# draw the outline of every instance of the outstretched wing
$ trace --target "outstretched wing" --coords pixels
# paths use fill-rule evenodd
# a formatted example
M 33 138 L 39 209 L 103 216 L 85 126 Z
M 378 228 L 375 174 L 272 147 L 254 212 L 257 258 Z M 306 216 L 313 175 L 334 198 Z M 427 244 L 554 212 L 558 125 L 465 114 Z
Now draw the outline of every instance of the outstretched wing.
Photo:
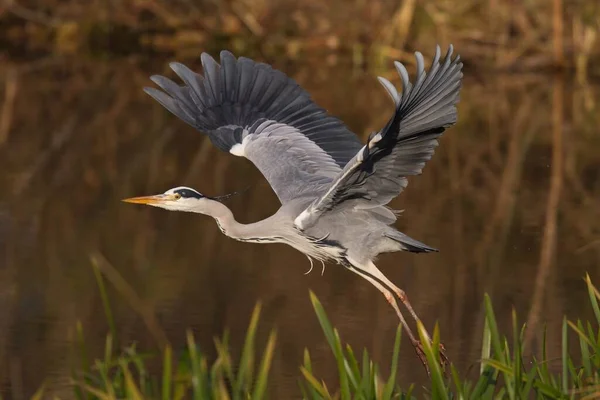
M 220 65 L 206 53 L 201 54 L 204 76 L 195 73 L 181 63 L 170 63 L 171 68 L 185 84 L 181 86 L 161 75 L 150 78 L 164 91 L 145 87 L 146 92 L 179 118 L 208 135 L 213 143 L 220 149 L 247 158 L 254 163 L 267 179 L 283 204 L 309 189 L 312 184 L 332 181 L 362 146 L 357 136 L 346 128 L 340 120 L 329 115 L 312 101 L 309 94 L 292 79 L 267 65 L 242 57 L 236 59 L 230 52 L 224 51 L 220 54 Z
M 407 185 L 407 176 L 420 174 L 426 162 L 431 158 L 438 143 L 438 139 L 447 128 L 455 123 L 457 119 L 456 105 L 461 87 L 462 67 L 459 55 L 452 59 L 453 46 L 450 46 L 444 61 L 440 64 L 440 49 L 438 45 L 429 73 L 425 73 L 423 56 L 416 52 L 417 72 L 415 85 L 411 84 L 406 68 L 399 62 L 394 63 L 401 78 L 403 89 L 399 95 L 394 86 L 384 78 L 378 78 L 395 102 L 395 113 L 383 129 L 370 137 L 367 143 L 344 168 L 324 194 L 316 200 L 296 218 L 295 223 L 299 228 L 304 229 L 310 226 L 324 213 L 345 202 L 350 202 L 356 208 L 366 209 L 385 205 L 402 191 Z

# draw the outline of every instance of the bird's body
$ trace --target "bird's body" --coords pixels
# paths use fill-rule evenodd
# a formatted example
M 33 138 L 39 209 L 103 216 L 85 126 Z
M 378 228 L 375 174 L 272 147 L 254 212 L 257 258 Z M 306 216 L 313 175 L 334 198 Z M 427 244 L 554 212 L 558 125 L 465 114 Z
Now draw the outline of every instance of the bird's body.
M 431 157 L 443 131 L 456 122 L 456 111 L 462 75 L 459 57 L 452 58 L 452 46 L 441 64 L 439 46 L 430 70 L 425 73 L 423 57 L 417 52 L 417 75 L 415 83 L 411 83 L 406 69 L 399 63 L 395 64 L 402 81 L 403 90 L 400 95 L 388 80 L 379 78 L 394 101 L 395 111 L 386 126 L 370 136 L 364 145 L 341 121 L 329 115 L 312 101 L 309 94 L 281 72 L 243 57 L 236 59 L 230 52 L 222 52 L 220 65 L 210 56 L 202 53 L 204 76 L 194 73 L 182 64 L 172 63 L 171 67 L 185 84 L 181 86 L 162 76 L 153 76 L 152 80 L 164 90 L 145 88 L 146 92 L 177 116 L 207 135 L 218 149 L 249 159 L 267 179 L 281 203 L 279 210 L 264 220 L 249 224 L 238 223 L 229 209 L 216 198 L 207 197 L 190 188 L 177 187 L 160 195 L 126 199 L 130 202 L 148 204 L 172 210 L 193 212 L 212 216 L 223 233 L 237 240 L 256 243 L 286 243 L 313 260 L 337 262 L 366 279 L 381 291 L 396 312 L 422 360 L 423 352 L 399 310 L 394 295 L 404 303 L 413 317 L 419 320 L 403 292 L 375 267 L 374 260 L 381 253 L 400 251 L 429 252 L 436 250 L 400 232 L 393 227 L 397 213 L 386 205 L 407 186 L 407 176 L 420 174 L 425 164 Z
M 316 192 L 315 195 L 292 200 L 279 208 L 273 215 L 263 220 L 249 224 L 241 224 L 236 221 L 231 210 L 221 203 L 211 204 L 210 209 L 195 208 L 183 211 L 199 212 L 213 216 L 221 232 L 238 241 L 254 243 L 279 243 L 286 244 L 307 255 L 309 258 L 324 262 L 329 261 L 348 266 L 351 260 L 361 263 L 372 261 L 381 253 L 400 251 L 429 252 L 436 250 L 409 237 L 391 226 L 396 220 L 396 214 L 387 207 L 381 207 L 370 210 L 348 208 L 322 217 L 311 227 L 301 230 L 295 225 L 295 221 L 308 206 L 320 196 Z

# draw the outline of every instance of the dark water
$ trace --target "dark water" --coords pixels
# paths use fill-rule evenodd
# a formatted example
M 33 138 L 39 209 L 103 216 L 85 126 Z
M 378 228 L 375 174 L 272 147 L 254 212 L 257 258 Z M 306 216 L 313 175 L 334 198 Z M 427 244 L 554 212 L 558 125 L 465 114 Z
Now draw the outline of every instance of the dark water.
M 316 292 L 344 339 L 358 350 L 366 347 L 387 372 L 397 319 L 381 294 L 365 281 L 335 265 L 304 275 L 310 266 L 304 256 L 283 245 L 244 244 L 225 238 L 210 218 L 121 203 L 123 197 L 156 193 L 178 185 L 192 186 L 211 196 L 252 187 L 228 202 L 240 222 L 252 222 L 275 212 L 279 204 L 267 183 L 248 161 L 219 152 L 201 135 L 166 112 L 141 91 L 151 73 L 166 73 L 166 58 L 142 67 L 134 60 L 111 61 L 56 59 L 24 65 L 3 65 L 0 166 L 0 382 L 8 399 L 30 395 L 47 378 L 50 392 L 69 398 L 68 379 L 72 365 L 76 322 L 81 321 L 92 354 L 100 356 L 107 327 L 90 257 L 103 257 L 135 290 L 147 313 L 154 314 L 169 340 L 178 348 L 185 344 L 185 329 L 191 327 L 203 348 L 212 349 L 212 338 L 229 327 L 235 349 L 239 347 L 254 304 L 260 300 L 264 307 L 258 336 L 264 341 L 270 328 L 278 327 L 278 344 L 271 376 L 272 399 L 297 397 L 297 378 L 304 348 L 309 348 L 319 375 L 335 383 L 335 365 L 310 304 L 308 290 Z M 582 276 L 587 272 L 598 279 L 600 263 L 600 138 L 598 134 L 600 87 L 573 83 L 568 77 L 480 74 L 467 71 L 457 125 L 443 136 L 438 151 L 421 176 L 411 179 L 408 189 L 391 205 L 406 211 L 397 224 L 407 234 L 441 250 L 438 254 L 419 255 L 399 253 L 382 256 L 377 265 L 403 289 L 429 328 L 438 320 L 449 356 L 463 372 L 476 364 L 479 352 L 483 293 L 491 293 L 501 328 L 509 333 L 511 308 L 515 308 L 523 321 L 530 317 L 540 333 L 542 323 L 549 327 L 549 357 L 559 357 L 560 326 L 564 312 L 571 318 L 591 316 Z M 318 101 L 363 136 L 383 125 L 391 112 L 391 102 L 374 77 L 379 73 L 393 78 L 393 71 L 360 71 L 347 66 L 277 65 L 295 77 Z M 154 340 L 130 296 L 108 284 L 121 343 L 137 342 L 139 348 L 154 349 Z M 423 382 L 424 374 L 406 340 L 401 351 L 400 382 Z

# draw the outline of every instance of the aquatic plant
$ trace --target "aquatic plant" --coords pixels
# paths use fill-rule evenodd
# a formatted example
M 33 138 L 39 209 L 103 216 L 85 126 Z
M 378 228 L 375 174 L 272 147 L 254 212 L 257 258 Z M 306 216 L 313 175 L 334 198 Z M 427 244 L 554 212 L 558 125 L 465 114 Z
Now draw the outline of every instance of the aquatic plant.
M 512 337 L 508 337 L 499 331 L 490 297 L 485 295 L 485 324 L 482 332 L 481 365 L 476 377 L 465 377 L 451 364 L 447 372 L 441 369 L 438 350 L 440 331 L 436 325 L 433 335 L 433 344 L 426 341 L 423 326 L 418 326 L 419 335 L 424 347 L 431 373 L 424 395 L 436 399 L 496 399 L 549 398 L 564 399 L 575 398 L 590 399 L 600 395 L 600 293 L 587 275 L 585 281 L 595 321 L 569 321 L 564 317 L 562 327 L 562 352 L 560 372 L 550 369 L 546 349 L 546 332 L 544 331 L 541 356 L 528 359 L 524 339 L 525 325 L 520 325 L 516 313 L 512 313 Z M 107 334 L 103 358 L 88 362 L 83 329 L 79 326 L 81 368 L 73 373 L 73 389 L 79 399 L 153 398 L 172 399 L 190 398 L 199 399 L 262 399 L 267 397 L 270 366 L 276 344 L 276 332 L 272 331 L 263 350 L 257 351 L 256 336 L 261 307 L 259 303 L 252 314 L 240 358 L 236 360 L 232 355 L 227 332 L 221 339 L 215 339 L 216 358 L 210 361 L 196 343 L 192 332 L 188 331 L 186 349 L 175 358 L 171 345 L 167 344 L 162 353 L 161 373 L 152 374 L 149 367 L 151 355 L 137 349 L 134 344 L 119 350 L 114 347 L 114 333 Z M 339 385 L 335 388 L 328 387 L 313 367 L 309 351 L 305 349 L 303 362 L 300 368 L 300 389 L 304 399 L 413 399 L 415 386 L 401 387 L 396 377 L 401 341 L 401 328 L 396 332 L 389 378 L 383 380 L 379 366 L 371 358 L 366 348 L 359 359 L 350 345 L 344 345 L 337 330 L 331 324 L 324 308 L 312 291 L 310 297 L 314 310 L 337 364 Z M 110 308 L 101 275 L 96 274 L 107 314 L 110 321 Z M 577 348 L 569 347 L 569 335 L 575 335 L 578 342 Z

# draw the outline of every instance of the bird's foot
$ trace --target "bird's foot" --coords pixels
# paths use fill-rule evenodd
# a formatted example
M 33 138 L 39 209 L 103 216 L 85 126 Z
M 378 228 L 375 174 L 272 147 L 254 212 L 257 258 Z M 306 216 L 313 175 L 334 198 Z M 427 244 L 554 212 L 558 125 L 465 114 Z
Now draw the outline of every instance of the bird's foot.
M 416 341 L 413 344 L 416 352 L 424 367 L 426 371 L 428 376 L 432 375 L 431 374 L 426 356 L 423 347 L 422 343 L 420 341 Z M 444 345 L 440 343 L 439 345 L 439 349 L 440 365 L 445 376 L 448 376 L 448 367 L 450 363 L 449 359 L 445 353 L 446 350 Z
M 430 376 L 431 375 L 426 356 L 422 345 L 421 342 L 417 341 L 413 344 L 416 352 L 425 369 L 428 376 Z
M 441 343 L 439 345 L 439 350 L 440 362 L 442 369 L 443 372 L 446 377 L 448 377 L 448 367 L 450 363 L 450 361 L 445 352 L 446 352 L 445 346 Z

